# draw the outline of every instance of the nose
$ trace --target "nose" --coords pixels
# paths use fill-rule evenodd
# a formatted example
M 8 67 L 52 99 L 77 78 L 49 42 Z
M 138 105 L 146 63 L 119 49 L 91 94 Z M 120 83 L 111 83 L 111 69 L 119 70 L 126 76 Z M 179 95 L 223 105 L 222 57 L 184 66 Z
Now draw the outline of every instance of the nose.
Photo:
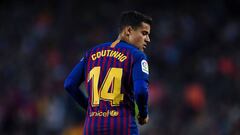
M 149 43 L 150 42 L 150 38 L 147 34 L 145 41 L 145 42 Z

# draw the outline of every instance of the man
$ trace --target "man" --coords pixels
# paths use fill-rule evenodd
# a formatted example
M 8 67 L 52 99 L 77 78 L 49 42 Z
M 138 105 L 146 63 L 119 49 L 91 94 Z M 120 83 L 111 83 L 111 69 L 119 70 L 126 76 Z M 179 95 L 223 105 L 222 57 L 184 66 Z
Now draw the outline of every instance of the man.
M 148 115 L 148 89 L 149 73 L 147 60 L 146 56 L 143 52 L 150 40 L 149 36 L 150 32 L 150 27 L 152 20 L 150 17 L 136 11 L 123 12 L 121 16 L 119 36 L 116 41 L 101 44 L 88 51 L 65 80 L 64 87 L 68 92 L 83 108 L 87 110 L 86 118 L 84 128 L 84 134 L 87 135 L 103 134 L 114 135 L 138 135 L 138 130 L 135 118 L 135 100 L 139 111 L 138 118 L 139 125 L 143 125 L 147 123 L 149 118 Z M 87 99 L 80 89 L 79 91 L 79 86 L 84 80 L 87 89 L 88 97 Z

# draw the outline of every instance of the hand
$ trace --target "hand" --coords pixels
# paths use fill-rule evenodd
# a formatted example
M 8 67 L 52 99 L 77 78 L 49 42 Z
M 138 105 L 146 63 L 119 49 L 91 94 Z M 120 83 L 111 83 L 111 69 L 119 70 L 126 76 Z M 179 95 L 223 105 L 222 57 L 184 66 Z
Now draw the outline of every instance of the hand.
M 138 115 L 137 119 L 138 117 L 138 123 L 141 125 L 147 124 L 149 120 L 149 116 L 147 115 L 148 116 L 144 118 L 139 115 Z

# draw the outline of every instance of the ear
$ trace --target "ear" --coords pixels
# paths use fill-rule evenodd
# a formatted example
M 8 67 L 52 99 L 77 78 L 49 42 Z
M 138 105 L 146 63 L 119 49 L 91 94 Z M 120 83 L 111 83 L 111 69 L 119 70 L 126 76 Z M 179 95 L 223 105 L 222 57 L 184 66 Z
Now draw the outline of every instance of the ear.
M 124 30 L 125 35 L 128 36 L 131 34 L 132 30 L 133 30 L 131 26 L 126 26 Z

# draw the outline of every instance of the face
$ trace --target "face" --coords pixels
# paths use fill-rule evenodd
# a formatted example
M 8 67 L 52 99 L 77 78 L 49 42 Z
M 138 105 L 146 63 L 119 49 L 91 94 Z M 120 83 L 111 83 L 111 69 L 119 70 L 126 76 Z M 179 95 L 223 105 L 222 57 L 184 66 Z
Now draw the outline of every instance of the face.
M 134 45 L 138 48 L 140 49 L 138 50 L 144 51 L 144 50 L 147 46 L 150 41 L 149 35 L 150 33 L 150 25 L 146 23 L 143 22 L 140 27 L 135 28 L 137 29 L 132 29 L 131 26 L 129 32 L 128 41 L 129 43 Z

